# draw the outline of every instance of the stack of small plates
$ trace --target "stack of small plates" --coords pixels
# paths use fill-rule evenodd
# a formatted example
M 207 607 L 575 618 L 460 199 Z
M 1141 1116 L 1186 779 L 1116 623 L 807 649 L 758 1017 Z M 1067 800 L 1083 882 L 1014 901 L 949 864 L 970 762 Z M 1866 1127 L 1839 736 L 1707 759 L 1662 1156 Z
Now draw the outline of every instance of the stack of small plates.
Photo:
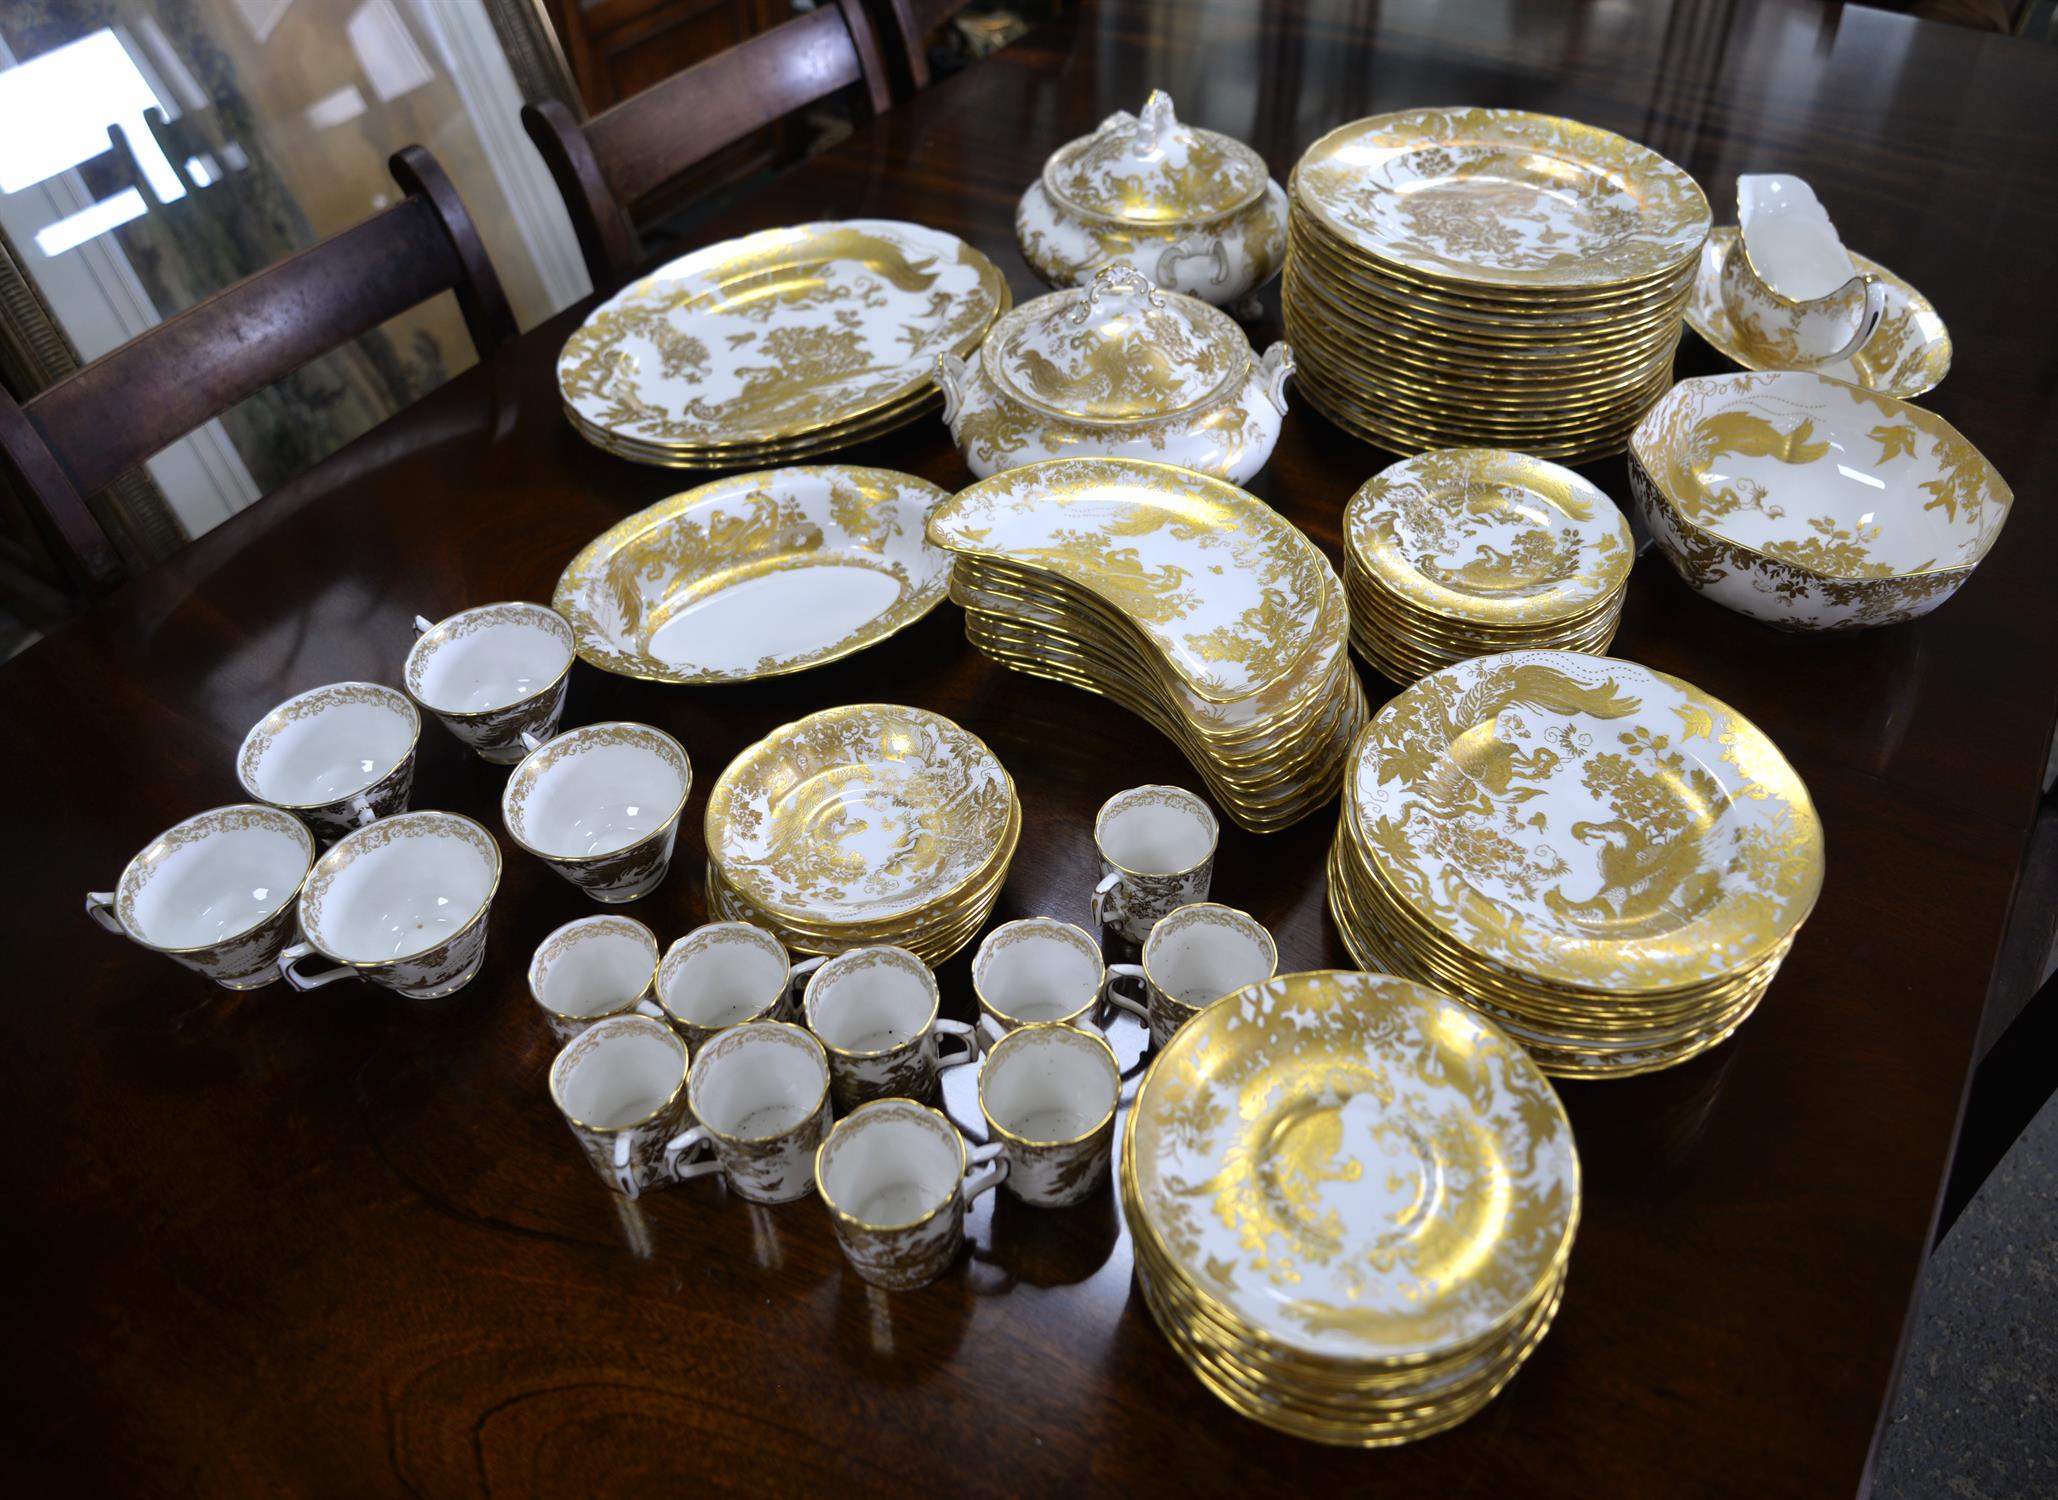
M 1178 745 L 1206 781 L 1212 797 L 1242 828 L 1267 832 L 1295 822 L 1337 795 L 1351 739 L 1365 720 L 1367 705 L 1348 651 L 1348 608 L 1341 584 L 1320 551 L 1277 513 L 1234 485 L 1181 468 L 1133 459 L 1066 459 L 1027 465 L 976 483 L 937 508 L 929 522 L 930 540 L 956 553 L 950 592 L 965 607 L 967 636 L 984 654 L 1009 666 L 1100 693 L 1147 720 Z
M 983 926 L 1000 894 L 1021 830 L 1021 810 L 1011 778 L 982 741 L 936 713 L 894 705 L 862 704 L 825 710 L 775 730 L 732 760 L 711 791 L 705 817 L 709 915 L 759 924 L 797 952 L 834 953 L 871 945 L 900 945 L 935 966 L 964 946 Z
M 1353 646 L 1381 674 L 1399 685 L 1469 657 L 1527 648 L 1555 648 L 1603 654 L 1616 633 L 1634 554 L 1630 528 L 1609 498 L 1575 472 L 1531 456 L 1497 449 L 1435 450 L 1391 465 L 1363 485 L 1345 510 L 1344 536 Z
M 851 220 L 764 231 L 694 251 L 622 291 L 597 308 L 568 341 L 559 358 L 558 377 L 567 417 L 589 442 L 633 461 L 679 468 L 761 468 L 793 463 L 879 436 L 926 414 L 939 402 L 931 377 L 938 355 L 973 352 L 1011 300 L 1005 280 L 990 260 L 954 235 L 897 221 Z
M 1395 452 L 1488 443 L 1571 462 L 1619 453 L 1640 413 L 1668 387 L 1685 308 L 1712 219 L 1704 196 L 1688 174 L 1644 147 L 1593 126 L 1519 111 L 1474 108 L 1405 111 L 1361 120 L 1332 131 L 1308 149 L 1289 184 L 1289 247 L 1283 286 L 1286 328 L 1299 362 L 1298 388 L 1309 402 L 1344 429 Z
M 1627 661 L 1541 650 L 1475 658 L 1427 676 L 1382 707 L 1355 746 L 1329 867 L 1329 907 L 1348 949 L 1364 967 L 1414 977 L 1460 997 L 1526 1045 L 1546 1073 L 1613 1078 L 1672 1066 L 1726 1039 L 1756 1007 L 1818 896 L 1823 874 L 1823 834 L 1804 785 L 1767 736 L 1731 708 L 1682 681 Z
M 1204 1010 L 1165 1046 L 1145 1077 L 1127 1123 L 1120 1178 L 1138 1280 L 1153 1318 L 1198 1378 L 1238 1412 L 1293 1435 L 1341 1445 L 1385 1447 L 1453 1427 L 1494 1399 L 1545 1335 L 1558 1308 L 1581 1203 L 1580 1169 L 1569 1122 L 1550 1083 L 1507 1035 L 1446 995 L 1399 978 L 1352 972 L 1294 973 L 1238 991 Z

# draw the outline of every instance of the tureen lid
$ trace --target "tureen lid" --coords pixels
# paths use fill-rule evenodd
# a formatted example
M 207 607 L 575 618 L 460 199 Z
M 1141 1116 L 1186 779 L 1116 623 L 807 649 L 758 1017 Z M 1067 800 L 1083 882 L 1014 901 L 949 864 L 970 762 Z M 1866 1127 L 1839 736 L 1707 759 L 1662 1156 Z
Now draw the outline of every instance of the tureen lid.
M 1063 146 L 1047 160 L 1042 177 L 1046 192 L 1061 204 L 1080 213 L 1136 223 L 1169 223 L 1226 215 L 1256 201 L 1266 190 L 1269 171 L 1253 149 L 1225 135 L 1182 124 L 1175 117 L 1171 98 L 1161 90 L 1153 90 L 1139 116 L 1122 111 L 1110 116 L 1094 133 Z
M 1002 318 L 981 350 L 987 378 L 1006 395 L 1052 416 L 1085 421 L 1131 423 L 1175 416 L 1213 404 L 1235 391 L 1248 376 L 1252 352 L 1247 337 L 1228 315 L 1196 298 L 1162 292 L 1132 267 L 1104 267 L 1087 287 L 1066 289 L 1031 300 Z

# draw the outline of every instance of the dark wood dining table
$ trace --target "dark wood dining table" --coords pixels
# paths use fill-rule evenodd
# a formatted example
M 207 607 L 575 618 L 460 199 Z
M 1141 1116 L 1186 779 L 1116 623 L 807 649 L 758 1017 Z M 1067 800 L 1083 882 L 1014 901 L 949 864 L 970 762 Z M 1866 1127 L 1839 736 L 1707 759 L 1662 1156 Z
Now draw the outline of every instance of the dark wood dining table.
M 1761 1009 L 1727 1045 L 1669 1073 L 1562 1086 L 1585 1163 L 1584 1211 L 1559 1322 L 1503 1396 L 1461 1428 L 1401 1449 L 1366 1453 L 1295 1442 L 1230 1413 L 1184 1369 L 1145 1311 L 1112 1194 L 1060 1212 L 982 1198 L 967 1259 L 920 1293 L 875 1294 L 844 1265 L 819 1202 L 758 1209 L 704 1179 L 627 1204 L 592 1173 L 545 1092 L 553 1045 L 523 982 L 537 940 L 590 905 L 510 842 L 484 972 L 451 1000 L 414 1003 L 361 983 L 232 994 L 91 926 L 77 906 L 159 828 L 240 796 L 231 756 L 248 725 L 291 692 L 339 678 L 397 682 L 413 619 L 495 599 L 545 599 L 572 554 L 608 525 L 692 481 L 589 448 L 561 416 L 553 358 L 587 306 L 571 307 L 4 665 L 8 1043 L 0 1053 L 13 1278 L 2 1473 L 15 1494 L 588 1495 L 823 1486 L 825 1492 L 1562 1495 L 1828 1495 L 1863 1488 L 1892 1387 L 2058 704 L 2058 277 L 2058 52 L 1856 6 L 1763 4 L 1158 3 L 1091 4 L 953 76 L 720 214 L 702 239 L 820 217 L 901 217 L 960 233 L 1002 265 L 1019 300 L 1039 291 L 1013 242 L 1013 205 L 1051 149 L 1164 86 L 1184 117 L 1251 141 L 1279 173 L 1334 123 L 1399 106 L 1474 103 L 1565 113 L 1643 140 L 1691 170 L 1725 219 L 1738 171 L 1794 170 L 1816 183 L 1849 242 L 1926 290 L 1951 327 L 1955 367 L 1923 404 L 1957 424 L 2014 485 L 2014 516 L 1962 594 L 1921 622 L 1831 639 L 1783 635 L 1693 595 L 1654 554 L 1638 561 L 1615 653 L 1684 677 L 1749 714 L 1806 778 L 1827 831 L 1827 886 Z M 995 920 L 1042 912 L 1086 922 L 1093 809 L 1125 785 L 1197 780 L 1166 740 L 1101 700 L 990 665 L 947 607 L 878 648 L 787 680 L 695 690 L 574 670 L 566 723 L 617 717 L 658 723 L 689 748 L 697 780 L 670 878 L 632 910 L 668 942 L 701 921 L 704 792 L 734 754 L 778 723 L 836 703 L 885 699 L 940 710 L 986 739 L 1018 780 L 1027 823 Z M 1214 891 L 1274 928 L 1284 971 L 1349 965 L 1324 907 L 1326 810 L 1281 835 L 1224 833 Z M 1340 511 L 1384 455 L 1299 408 L 1254 489 L 1338 560 Z M 425 722 L 414 805 L 463 810 L 496 828 L 504 775 Z M 934 415 L 842 456 L 962 486 L 969 476 Z M 947 1014 L 973 1013 L 963 954 L 942 969 Z M 1682 374 L 1725 367 L 1689 335 Z M 1623 464 L 1587 471 L 1626 502 Z M 1278 336 L 1276 288 L 1256 337 Z

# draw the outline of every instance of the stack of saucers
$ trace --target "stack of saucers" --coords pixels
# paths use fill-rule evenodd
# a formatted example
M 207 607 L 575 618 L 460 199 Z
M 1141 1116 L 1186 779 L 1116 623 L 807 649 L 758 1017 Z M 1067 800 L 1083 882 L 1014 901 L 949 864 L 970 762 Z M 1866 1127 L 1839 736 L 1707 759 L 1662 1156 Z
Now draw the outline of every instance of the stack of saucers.
M 1328 869 L 1330 909 L 1348 949 L 1362 966 L 1433 983 L 1497 1022 L 1555 1076 L 1618 1077 L 1673 1066 L 1725 1040 L 1756 1008 L 1819 894 L 1823 872 L 1823 833 L 1804 785 L 1770 740 L 1738 712 L 1687 683 L 1628 661 L 1541 650 L 1474 658 L 1425 677 L 1382 707 L 1356 744 Z
M 966 609 L 966 635 L 984 654 L 1016 669 L 1086 688 L 1130 709 L 1174 741 L 1203 777 L 1214 800 L 1241 826 L 1257 832 L 1287 827 L 1336 796 L 1351 739 L 1366 718 L 1366 701 L 1348 652 L 1349 612 L 1342 586 L 1321 552 L 1277 513 L 1234 485 L 1178 467 L 1131 459 L 1066 459 L 1029 465 L 980 481 L 939 506 L 929 520 L 929 539 L 955 553 L 951 596 Z
M 925 414 L 938 403 L 931 376 L 938 356 L 970 354 L 1011 301 L 1003 276 L 986 256 L 953 235 L 898 221 L 851 219 L 763 231 L 694 251 L 624 289 L 597 308 L 566 343 L 557 372 L 566 414 L 577 432 L 597 446 L 637 462 L 680 468 L 769 468 L 800 461 L 881 435 Z
M 907 948 L 934 966 L 976 937 L 998 899 L 1021 831 L 1021 810 L 1011 778 L 983 742 L 940 715 L 896 705 L 862 704 L 825 710 L 775 730 L 734 759 L 714 785 L 705 814 L 709 915 L 762 925 L 795 951 L 824 954 L 879 944 Z
M 1448 996 L 1403 979 L 1352 971 L 1286 975 L 1239 991 L 1202 1011 L 1164 1047 L 1142 1082 L 1126 1128 L 1120 1184 L 1138 1280 L 1155 1321 L 1200 1380 L 1237 1411 L 1284 1432 L 1334 1444 L 1379 1448 L 1454 1427 L 1495 1398 L 1547 1332 L 1559 1304 L 1581 1205 L 1580 1169 L 1569 1122 L 1550 1083 L 1506 1034 Z
M 1488 443 L 1570 462 L 1619 453 L 1642 411 L 1667 389 L 1686 304 L 1712 219 L 1703 193 L 1683 170 L 1631 140 L 1573 121 L 1509 109 L 1418 109 L 1373 117 L 1335 129 L 1308 149 L 1289 184 L 1289 246 L 1283 284 L 1286 329 L 1299 362 L 1298 390 L 1337 425 L 1394 452 Z
M 1399 685 L 1469 657 L 1527 648 L 1604 652 L 1616 633 L 1635 549 L 1627 522 L 1609 498 L 1575 472 L 1542 459 L 1499 449 L 1439 449 L 1391 465 L 1364 484 L 1345 509 L 1344 536 L 1353 646 L 1381 674 Z

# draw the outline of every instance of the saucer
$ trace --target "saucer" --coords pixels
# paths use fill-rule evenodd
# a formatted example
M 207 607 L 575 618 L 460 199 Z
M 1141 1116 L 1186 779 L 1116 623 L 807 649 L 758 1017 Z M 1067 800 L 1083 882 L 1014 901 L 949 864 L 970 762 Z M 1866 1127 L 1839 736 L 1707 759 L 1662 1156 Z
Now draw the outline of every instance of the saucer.
M 1851 258 L 1859 270 L 1876 276 L 1885 289 L 1884 311 L 1879 329 L 1858 356 L 1815 367 L 1816 372 L 1900 399 L 1910 399 L 1931 390 L 1943 380 L 1950 366 L 1953 348 L 1946 326 L 1930 301 L 1906 281 L 1879 264 L 1853 252 Z M 1786 368 L 1756 359 L 1738 343 L 1719 293 L 1722 264 L 1740 236 L 1736 226 L 1714 227 L 1705 244 L 1685 315 L 1688 325 L 1719 352 L 1750 371 L 1768 371 Z

